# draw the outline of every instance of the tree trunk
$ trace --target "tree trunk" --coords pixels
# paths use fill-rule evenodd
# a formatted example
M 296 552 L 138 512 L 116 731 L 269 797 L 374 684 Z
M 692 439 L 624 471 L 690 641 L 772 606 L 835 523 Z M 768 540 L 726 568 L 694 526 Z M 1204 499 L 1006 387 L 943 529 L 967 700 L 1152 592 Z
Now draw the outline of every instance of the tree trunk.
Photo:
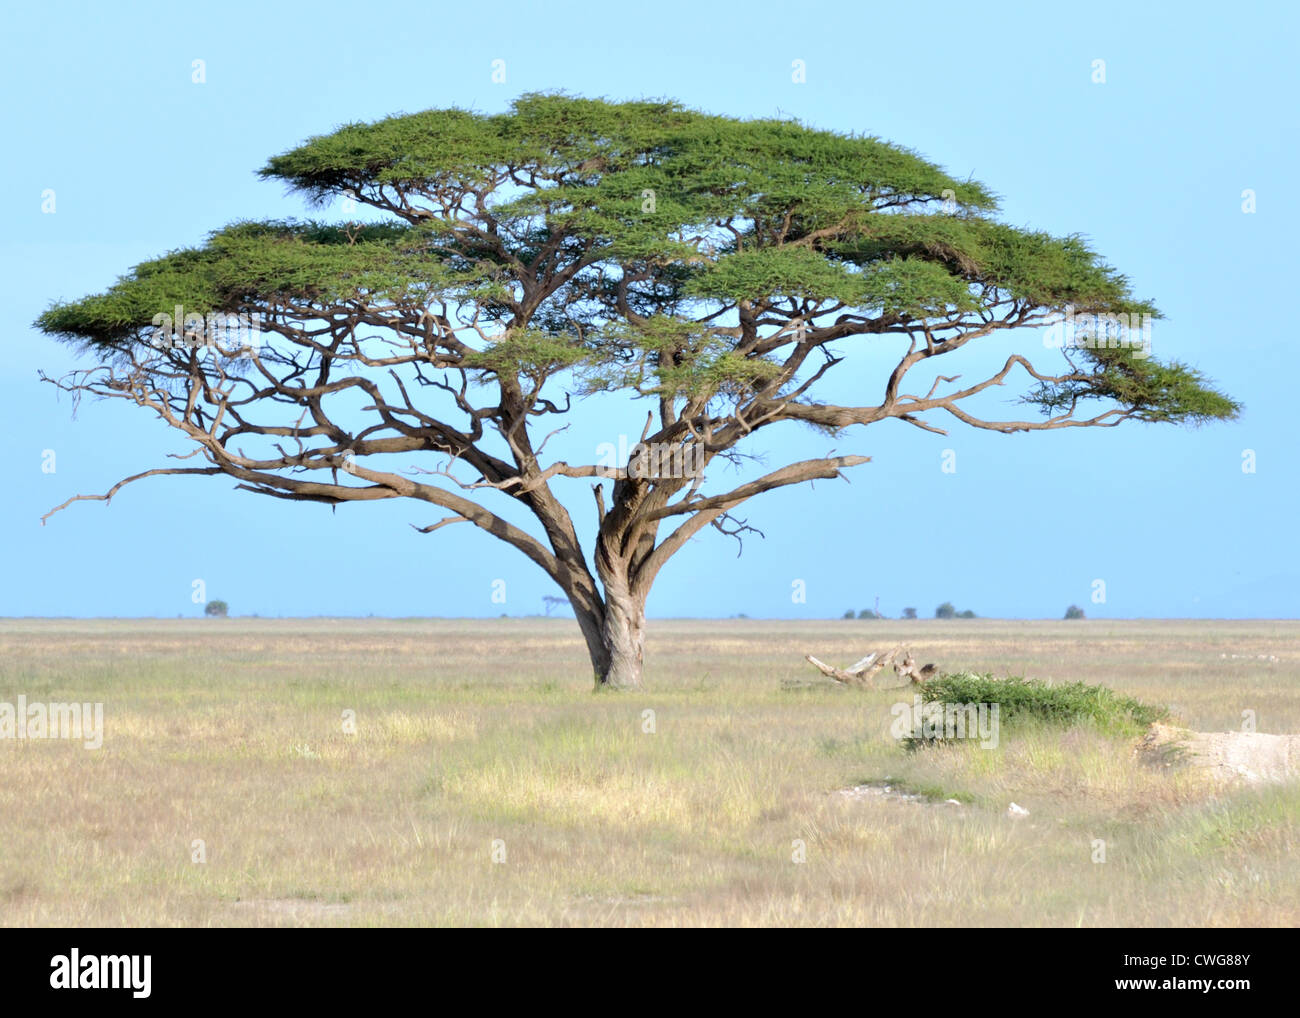
M 637 689 L 642 687 L 642 668 L 645 633 L 644 603 L 629 594 L 604 604 L 593 604 L 570 597 L 586 643 L 597 689 Z
M 611 690 L 638 689 L 642 687 L 643 654 L 645 635 L 645 607 L 642 601 L 630 595 L 620 599 L 608 598 L 602 628 L 602 654 L 599 661 L 593 656 L 598 688 Z

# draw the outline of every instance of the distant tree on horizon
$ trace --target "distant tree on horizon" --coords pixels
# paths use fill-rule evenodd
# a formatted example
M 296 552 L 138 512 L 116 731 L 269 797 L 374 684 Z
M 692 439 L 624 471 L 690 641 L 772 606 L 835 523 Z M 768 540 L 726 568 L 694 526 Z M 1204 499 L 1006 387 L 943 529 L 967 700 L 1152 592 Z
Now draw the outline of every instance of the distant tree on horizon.
M 218 599 L 207 601 L 204 608 L 205 615 L 211 617 L 227 617 L 229 609 L 228 603 L 223 600 Z

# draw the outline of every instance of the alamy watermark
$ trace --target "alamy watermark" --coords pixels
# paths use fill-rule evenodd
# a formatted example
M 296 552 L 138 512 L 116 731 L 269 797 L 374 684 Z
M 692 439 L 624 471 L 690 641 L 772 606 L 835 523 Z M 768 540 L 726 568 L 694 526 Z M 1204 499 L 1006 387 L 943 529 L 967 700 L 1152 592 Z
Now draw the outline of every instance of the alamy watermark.
M 82 954 L 75 946 L 68 953 L 53 956 L 50 961 L 51 972 L 49 982 L 51 989 L 96 990 L 130 990 L 134 999 L 145 999 L 151 996 L 151 955 L 110 955 Z
M 704 447 L 700 442 L 678 443 L 640 442 L 629 450 L 627 435 L 620 435 L 618 445 L 608 442 L 599 444 L 596 449 L 597 465 L 612 471 L 620 469 L 626 464 L 627 476 L 633 480 L 648 479 L 697 477 L 702 473 L 705 465 Z
M 1074 314 L 1073 306 L 1066 304 L 1064 314 L 1055 313 L 1046 319 L 1046 330 L 1043 341 L 1045 349 L 1132 349 L 1136 358 L 1145 359 L 1151 353 L 1151 313 Z
M 159 349 L 177 349 L 218 348 L 229 350 L 258 347 L 261 341 L 261 314 L 237 314 L 222 312 L 185 312 L 182 305 L 174 306 L 174 314 L 163 312 L 154 315 L 151 322 L 154 330 L 148 344 Z
M 891 706 L 891 713 L 894 717 L 890 730 L 893 737 L 898 740 L 934 741 L 963 739 L 978 740 L 982 749 L 997 749 L 1000 736 L 1000 703 L 967 703 L 963 704 L 926 702 L 917 694 L 911 704 L 900 702 Z
M 50 739 L 83 740 L 86 749 L 100 749 L 103 743 L 103 703 L 28 703 L 26 695 L 19 695 L 16 703 L 0 702 L 0 740 L 11 739 L 19 740 Z

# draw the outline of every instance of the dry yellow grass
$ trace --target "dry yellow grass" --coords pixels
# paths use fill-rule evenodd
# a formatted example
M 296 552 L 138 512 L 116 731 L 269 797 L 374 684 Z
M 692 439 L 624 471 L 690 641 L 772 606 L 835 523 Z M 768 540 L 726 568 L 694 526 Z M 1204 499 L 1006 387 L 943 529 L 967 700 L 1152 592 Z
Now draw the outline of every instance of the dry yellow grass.
M 237 620 L 183 621 L 0 620 L 0 701 L 103 701 L 104 747 L 93 752 L 66 741 L 0 741 L 0 923 L 8 925 L 580 925 L 1294 925 L 1300 922 L 1300 787 L 1215 792 L 1190 778 L 1137 765 L 1127 744 L 1088 730 L 1006 732 L 996 752 L 963 745 L 907 753 L 889 736 L 890 709 L 908 690 L 784 689 L 782 680 L 814 678 L 803 653 L 842 663 L 905 637 L 925 662 L 1063 681 L 1103 682 L 1129 695 L 1174 704 L 1183 722 L 1198 730 L 1235 729 L 1250 709 L 1261 731 L 1300 732 L 1300 624 L 1288 622 L 653 622 L 645 693 L 593 696 L 577 627 L 559 620 Z M 836 788 L 887 778 L 963 806 L 843 800 Z M 1004 814 L 1011 800 L 1031 810 L 1019 821 Z M 356 735 L 344 732 L 344 711 L 355 711 Z M 203 840 L 207 862 L 193 863 L 194 841 Z

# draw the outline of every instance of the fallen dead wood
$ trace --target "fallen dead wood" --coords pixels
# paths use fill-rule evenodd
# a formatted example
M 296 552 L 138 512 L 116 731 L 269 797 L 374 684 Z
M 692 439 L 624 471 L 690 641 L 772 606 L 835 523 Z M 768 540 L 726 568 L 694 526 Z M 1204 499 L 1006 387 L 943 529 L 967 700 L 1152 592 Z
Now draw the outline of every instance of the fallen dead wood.
M 895 660 L 904 648 L 900 645 L 888 651 L 874 651 L 847 668 L 842 669 L 829 665 L 810 654 L 805 656 L 806 660 L 826 676 L 844 684 L 871 689 L 875 688 L 874 677 L 888 665 L 892 663 L 896 674 L 912 683 L 920 683 L 938 674 L 937 666 L 930 664 L 918 668 L 909 650 L 900 663 Z
M 811 655 L 806 655 L 806 659 L 825 675 L 842 683 L 874 689 L 874 676 L 888 664 L 892 662 L 902 649 L 901 645 L 887 652 L 879 651 L 867 655 L 846 669 L 841 669 L 828 665 Z

